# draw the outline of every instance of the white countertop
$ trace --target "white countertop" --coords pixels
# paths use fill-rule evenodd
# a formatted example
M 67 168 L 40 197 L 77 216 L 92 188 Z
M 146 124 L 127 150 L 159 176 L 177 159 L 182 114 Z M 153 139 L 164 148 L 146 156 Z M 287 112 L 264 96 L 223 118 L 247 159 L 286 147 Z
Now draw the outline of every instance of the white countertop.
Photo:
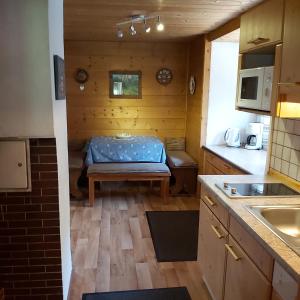
M 242 148 L 229 147 L 225 145 L 215 145 L 213 146 L 203 146 L 207 149 L 217 155 L 226 160 L 233 165 L 246 172 L 247 173 L 255 175 L 261 175 L 265 174 L 265 170 L 267 157 L 267 151 L 261 150 L 249 150 Z
M 246 205 L 269 205 L 300 204 L 300 197 L 281 197 L 264 197 L 230 198 L 225 195 L 216 185 L 218 182 L 221 186 L 224 182 L 245 183 L 270 182 L 280 182 L 279 180 L 271 176 L 239 175 L 198 175 L 198 181 L 206 185 L 209 189 L 213 191 L 216 197 L 224 206 L 228 210 L 230 214 L 236 217 L 240 223 L 244 223 L 250 234 L 262 245 L 296 280 L 300 281 L 300 257 L 269 229 L 255 217 L 246 209 Z

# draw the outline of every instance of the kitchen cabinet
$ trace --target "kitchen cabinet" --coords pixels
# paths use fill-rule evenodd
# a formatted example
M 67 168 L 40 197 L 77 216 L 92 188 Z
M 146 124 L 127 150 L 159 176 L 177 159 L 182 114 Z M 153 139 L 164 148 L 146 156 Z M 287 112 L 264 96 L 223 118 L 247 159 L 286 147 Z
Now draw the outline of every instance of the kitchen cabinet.
M 248 11 L 241 16 L 240 35 L 240 52 L 242 53 L 253 50 L 259 48 L 279 44 L 282 40 L 283 19 L 284 13 L 284 0 L 270 0 L 264 2 L 261 4 Z
M 209 162 L 207 160 L 205 163 L 204 174 L 211 175 L 225 175 L 222 172 Z
M 199 231 L 199 237 L 198 258 L 201 262 L 201 266 L 203 274 L 203 278 L 214 300 L 219 300 L 223 299 L 224 275 L 226 255 L 224 249 L 228 234 L 228 233 L 203 201 L 201 201 L 200 208 Z
M 229 219 L 229 214 L 226 208 L 220 203 L 215 195 L 208 189 L 204 186 L 202 186 L 201 189 L 201 198 L 202 200 L 218 219 L 227 229 L 228 225 Z
M 282 61 L 281 72 L 281 76 L 279 85 L 280 93 L 280 100 L 284 103 L 300 103 L 300 63 L 299 59 L 300 41 L 299 37 L 300 17 L 300 0 L 286 0 L 285 11 L 284 33 L 283 38 Z M 293 115 L 288 115 L 288 110 L 283 106 L 283 110 L 279 116 L 284 117 L 300 117 L 299 108 L 297 106 L 298 114 L 299 115 L 295 115 L 295 107 L 294 104 L 289 112 Z
M 211 175 L 237 175 L 244 174 L 246 173 L 238 169 L 218 156 L 214 154 L 209 151 L 205 150 L 204 153 L 204 174 Z
M 264 247 L 259 244 L 252 235 L 251 236 L 247 230 L 239 223 L 235 217 L 230 216 L 230 226 L 229 230 L 231 234 L 234 238 L 247 254 L 259 269 L 265 276 L 269 281 L 272 281 L 273 272 L 273 268 L 274 262 L 272 257 L 264 248 Z
M 300 41 L 299 37 L 300 19 L 300 0 L 286 0 L 285 14 L 284 33 L 283 42 L 282 59 L 281 78 L 280 82 L 283 84 L 300 84 L 300 62 L 299 57 Z
M 198 259 L 200 263 L 203 275 L 203 279 L 207 286 L 211 294 L 213 299 L 223 299 L 227 300 L 236 299 L 250 300 L 251 299 L 270 300 L 272 289 L 273 259 L 265 250 L 242 226 L 228 211 L 216 194 L 206 186 L 204 184 L 201 189 L 200 220 L 199 219 Z
M 250 259 L 246 253 L 242 249 L 235 241 L 230 235 L 229 238 L 229 243 L 225 245 L 227 251 L 228 251 L 226 271 L 226 276 L 225 289 L 224 300 L 240 299 L 247 300 L 251 300 L 255 299 L 266 300 L 270 299 L 272 289 L 271 284 L 260 271 Z

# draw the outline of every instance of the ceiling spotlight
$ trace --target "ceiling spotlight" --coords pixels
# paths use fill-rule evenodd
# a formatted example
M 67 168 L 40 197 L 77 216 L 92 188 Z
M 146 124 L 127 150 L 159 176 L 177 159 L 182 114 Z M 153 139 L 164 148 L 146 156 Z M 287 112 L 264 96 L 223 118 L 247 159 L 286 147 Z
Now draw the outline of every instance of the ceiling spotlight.
M 146 33 L 150 33 L 151 29 L 151 27 L 150 26 L 146 24 L 146 19 L 144 19 L 144 29 Z
M 157 19 L 156 27 L 157 31 L 163 31 L 164 29 L 164 25 L 160 20 L 160 16 L 158 16 Z
M 133 24 L 132 22 L 130 28 L 129 26 L 129 31 L 132 36 L 135 35 L 136 35 L 136 31 L 133 25 Z
M 123 38 L 124 35 L 122 30 L 119 28 L 118 27 L 117 34 L 118 39 L 119 38 Z

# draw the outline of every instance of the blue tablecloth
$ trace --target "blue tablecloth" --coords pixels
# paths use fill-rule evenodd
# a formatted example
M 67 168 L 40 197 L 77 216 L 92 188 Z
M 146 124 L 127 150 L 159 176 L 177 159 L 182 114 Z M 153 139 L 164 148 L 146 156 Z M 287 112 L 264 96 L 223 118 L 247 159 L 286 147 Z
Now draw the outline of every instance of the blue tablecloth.
M 88 166 L 94 163 L 109 162 L 150 162 L 165 163 L 166 159 L 166 154 L 165 150 L 164 145 L 159 139 L 155 137 L 145 136 L 135 136 L 131 138 L 125 139 L 119 139 L 112 137 L 100 136 L 102 137 L 93 137 L 90 141 L 87 146 L 87 152 L 85 164 Z

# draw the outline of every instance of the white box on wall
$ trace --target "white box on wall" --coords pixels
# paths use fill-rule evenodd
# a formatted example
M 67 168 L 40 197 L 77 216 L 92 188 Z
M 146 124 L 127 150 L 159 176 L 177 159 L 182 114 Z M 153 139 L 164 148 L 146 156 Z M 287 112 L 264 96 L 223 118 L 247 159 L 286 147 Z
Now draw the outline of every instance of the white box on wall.
M 29 140 L 0 140 L 0 166 L 1 164 L 0 173 L 0 191 L 30 191 L 31 189 L 30 169 L 29 148 Z

